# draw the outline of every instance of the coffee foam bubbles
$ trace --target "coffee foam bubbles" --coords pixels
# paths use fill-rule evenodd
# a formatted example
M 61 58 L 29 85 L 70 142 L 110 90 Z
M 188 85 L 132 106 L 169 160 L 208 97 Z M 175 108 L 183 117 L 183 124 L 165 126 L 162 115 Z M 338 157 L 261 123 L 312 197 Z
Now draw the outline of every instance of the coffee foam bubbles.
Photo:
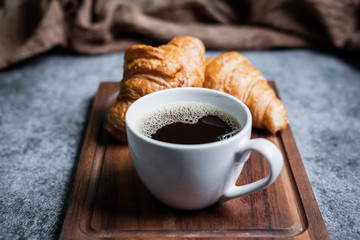
M 150 137 L 157 132 L 157 130 L 165 126 L 178 122 L 190 124 L 194 124 L 198 122 L 202 118 L 209 115 L 218 116 L 219 118 L 230 126 L 232 130 L 236 130 L 241 128 L 239 122 L 231 115 L 219 109 L 212 105 L 204 103 L 178 103 L 176 104 L 171 104 L 160 107 L 146 114 L 138 123 L 137 128 L 139 132 L 148 137 Z

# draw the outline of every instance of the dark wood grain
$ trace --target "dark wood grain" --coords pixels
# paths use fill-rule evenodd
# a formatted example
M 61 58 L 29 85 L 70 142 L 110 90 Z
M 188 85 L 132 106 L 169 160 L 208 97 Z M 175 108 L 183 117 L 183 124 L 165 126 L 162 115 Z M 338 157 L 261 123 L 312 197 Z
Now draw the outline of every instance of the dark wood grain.
M 275 143 L 282 151 L 285 163 L 284 168 L 278 179 L 269 187 L 264 190 L 221 204 L 216 204 L 205 209 L 194 211 L 183 211 L 170 208 L 162 204 L 151 195 L 144 186 L 136 173 L 126 144 L 118 142 L 105 131 L 102 126 L 108 110 L 115 98 L 118 88 L 118 84 L 113 82 L 104 82 L 99 85 L 98 92 L 95 99 L 81 155 L 71 197 L 61 233 L 60 239 L 81 239 L 158 238 L 174 237 L 191 239 L 198 238 L 205 238 L 274 239 L 330 239 L 314 196 L 295 142 L 290 127 L 276 134 L 271 134 L 267 131 L 254 129 L 251 138 L 263 137 Z M 265 176 L 269 170 L 265 160 L 259 153 L 253 152 L 236 184 L 245 184 L 259 179 Z M 271 82 L 272 87 L 276 90 L 275 85 Z

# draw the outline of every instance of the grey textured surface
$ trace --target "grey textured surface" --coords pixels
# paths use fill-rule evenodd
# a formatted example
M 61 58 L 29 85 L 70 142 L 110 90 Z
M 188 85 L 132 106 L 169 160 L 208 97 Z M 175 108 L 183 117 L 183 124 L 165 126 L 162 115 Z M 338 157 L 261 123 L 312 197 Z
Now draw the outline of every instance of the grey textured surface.
M 121 79 L 122 73 L 123 53 L 116 53 L 99 56 L 75 56 L 63 54 L 50 53 L 27 61 L 10 69 L 0 72 L 0 239 L 45 239 L 58 238 L 77 165 L 90 107 L 100 81 L 107 80 L 117 81 Z M 332 239 L 360 239 L 360 203 L 359 199 L 360 185 L 360 152 L 359 148 L 360 126 L 360 67 L 352 60 L 328 53 L 305 50 L 278 50 L 276 51 L 248 51 L 243 53 L 256 67 L 260 69 L 266 78 L 275 80 L 282 99 L 287 108 L 291 127 L 327 228 Z M 207 52 L 208 57 L 219 52 Z

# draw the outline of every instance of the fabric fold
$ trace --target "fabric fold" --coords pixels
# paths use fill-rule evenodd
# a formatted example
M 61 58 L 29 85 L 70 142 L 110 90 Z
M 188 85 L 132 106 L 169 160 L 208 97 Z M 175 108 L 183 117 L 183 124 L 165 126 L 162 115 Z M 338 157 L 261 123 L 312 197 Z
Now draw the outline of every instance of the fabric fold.
M 123 50 L 132 45 L 140 43 L 157 45 L 164 43 L 177 36 L 191 35 L 200 38 L 208 49 L 227 50 L 235 50 L 283 48 L 323 47 L 356 51 L 360 51 L 360 0 L 348 0 L 344 1 L 330 0 L 272 0 L 243 1 L 231 0 L 139 0 L 130 1 L 98 0 L 1 0 L 0 5 L 0 69 L 27 58 L 47 51 L 58 46 L 81 54 L 99 54 Z

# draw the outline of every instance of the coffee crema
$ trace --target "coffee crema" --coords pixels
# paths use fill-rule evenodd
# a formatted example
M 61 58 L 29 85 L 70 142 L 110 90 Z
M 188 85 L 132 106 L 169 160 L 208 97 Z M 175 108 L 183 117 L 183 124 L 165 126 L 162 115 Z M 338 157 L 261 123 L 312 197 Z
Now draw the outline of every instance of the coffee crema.
M 140 133 L 150 138 L 165 142 L 181 144 L 199 144 L 219 141 L 225 139 L 225 136 L 231 136 L 233 132 L 237 133 L 241 128 L 241 126 L 234 116 L 212 105 L 204 103 L 179 103 L 175 104 L 169 104 L 154 110 L 143 117 L 139 122 L 137 128 Z

